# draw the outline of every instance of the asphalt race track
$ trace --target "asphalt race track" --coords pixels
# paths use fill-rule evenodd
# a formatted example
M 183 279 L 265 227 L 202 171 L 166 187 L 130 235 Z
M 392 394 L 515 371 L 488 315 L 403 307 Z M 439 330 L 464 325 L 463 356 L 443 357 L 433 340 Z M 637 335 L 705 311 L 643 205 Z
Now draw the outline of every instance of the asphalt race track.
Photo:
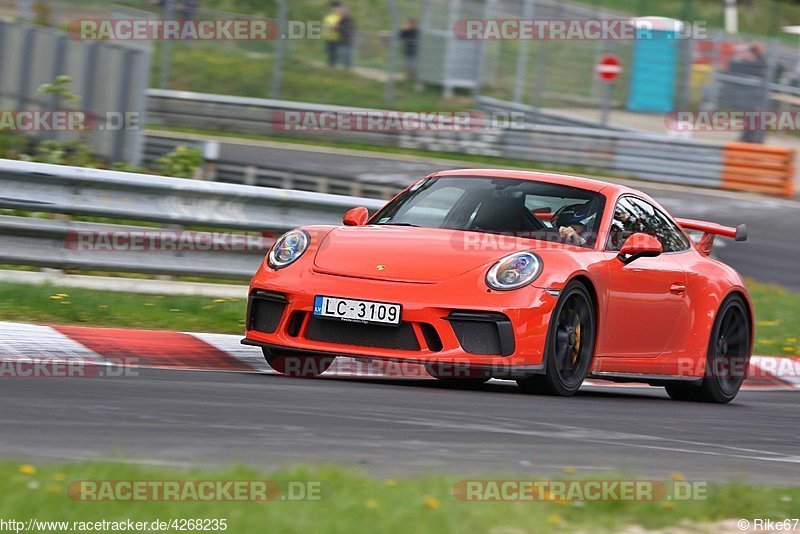
M 800 429 L 797 424 L 798 392 L 742 392 L 732 405 L 721 406 L 670 401 L 662 389 L 589 387 L 570 399 L 531 396 L 520 393 L 512 383 L 495 383 L 474 389 L 445 387 L 433 381 L 344 379 L 291 379 L 274 375 L 137 369 L 137 376 L 80 378 L 20 378 L 3 380 L 0 397 L 2 403 L 0 453 L 7 457 L 23 456 L 45 461 L 115 458 L 127 462 L 178 466 L 247 463 L 267 468 L 287 463 L 341 461 L 380 476 L 442 471 L 465 475 L 548 475 L 573 467 L 580 473 L 620 472 L 664 478 L 678 471 L 691 480 L 725 480 L 742 478 L 788 484 L 800 481 Z
M 475 388 L 449 388 L 432 380 L 332 378 L 302 380 L 257 373 L 160 370 L 139 368 L 130 376 L 79 378 L 7 378 L 0 388 L 0 455 L 49 461 L 108 459 L 137 463 L 178 466 L 220 466 L 243 462 L 267 469 L 297 462 L 337 462 L 357 466 L 379 477 L 443 471 L 466 476 L 537 476 L 562 473 L 568 466 L 580 473 L 621 473 L 663 479 L 680 472 L 690 480 L 750 480 L 795 485 L 800 478 L 800 427 L 797 423 L 799 391 L 745 391 L 729 406 L 670 401 L 662 388 L 588 386 L 569 399 L 524 395 L 513 383 L 497 382 Z M 751 240 L 742 244 L 723 239 L 715 254 L 745 275 L 800 291 L 798 234 L 800 203 L 795 200 L 655 186 L 641 187 L 677 216 L 704 219 L 731 225 L 747 222 Z M 296 170 L 334 168 L 357 175 L 368 174 L 406 182 L 443 167 L 409 160 L 402 164 L 391 158 L 333 154 L 326 151 L 239 145 L 236 157 L 240 162 L 284 161 Z
M 640 186 L 642 190 L 656 199 L 676 217 L 698 218 L 733 226 L 743 223 L 748 225 L 750 239 L 743 244 L 724 239 L 717 239 L 723 245 L 714 251 L 717 257 L 736 268 L 743 275 L 760 281 L 776 283 L 796 291 L 800 291 L 800 277 L 797 273 L 800 262 L 800 202 L 750 194 L 739 194 L 653 184 Z M 337 174 L 350 174 L 356 179 L 368 177 L 370 181 L 406 184 L 429 173 L 453 167 L 409 158 L 393 158 L 389 156 L 345 154 L 323 149 L 301 148 L 271 144 L 259 145 L 221 141 L 222 152 L 227 160 L 276 168 L 284 164 L 286 170 L 301 172 L 318 172 L 322 169 L 336 169 Z

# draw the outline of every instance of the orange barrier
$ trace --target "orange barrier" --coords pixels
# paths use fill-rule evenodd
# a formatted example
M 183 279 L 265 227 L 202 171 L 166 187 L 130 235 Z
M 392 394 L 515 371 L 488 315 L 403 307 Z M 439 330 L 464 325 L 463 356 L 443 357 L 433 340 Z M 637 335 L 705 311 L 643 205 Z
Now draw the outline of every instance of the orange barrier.
M 794 178 L 795 169 L 794 165 L 795 153 L 794 149 L 747 143 L 732 142 L 725 144 L 723 152 L 722 189 L 758 192 L 789 197 L 793 197 L 795 193 Z

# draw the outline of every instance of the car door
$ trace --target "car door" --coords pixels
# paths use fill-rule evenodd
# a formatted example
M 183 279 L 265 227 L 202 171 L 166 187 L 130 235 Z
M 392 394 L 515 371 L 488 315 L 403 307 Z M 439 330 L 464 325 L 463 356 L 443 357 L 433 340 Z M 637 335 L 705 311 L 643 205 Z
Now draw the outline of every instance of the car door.
M 607 246 L 609 278 L 605 315 L 605 327 L 598 344 L 598 354 L 610 357 L 656 357 L 671 349 L 672 340 L 679 329 L 687 326 L 689 318 L 689 309 L 686 294 L 687 276 L 681 264 L 673 257 L 684 245 L 688 251 L 689 242 L 682 242 L 670 233 L 671 220 L 646 201 L 634 196 L 623 196 L 617 203 Z M 637 231 L 658 237 L 664 249 L 664 253 L 657 257 L 641 257 L 628 264 L 618 260 L 616 256 L 626 238 Z M 684 241 L 686 237 L 678 231 Z

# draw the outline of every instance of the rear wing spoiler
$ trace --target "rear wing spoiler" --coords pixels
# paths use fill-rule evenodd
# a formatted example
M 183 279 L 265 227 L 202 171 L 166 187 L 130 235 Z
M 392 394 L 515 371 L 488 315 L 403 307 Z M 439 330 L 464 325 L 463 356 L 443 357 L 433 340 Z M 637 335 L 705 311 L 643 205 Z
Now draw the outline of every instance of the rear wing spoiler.
M 703 232 L 703 235 L 697 245 L 698 250 L 705 255 L 709 255 L 713 247 L 715 236 L 727 237 L 739 242 L 746 241 L 748 236 L 747 225 L 741 224 L 734 228 L 710 222 L 687 219 L 676 218 L 676 222 L 685 230 L 693 230 Z

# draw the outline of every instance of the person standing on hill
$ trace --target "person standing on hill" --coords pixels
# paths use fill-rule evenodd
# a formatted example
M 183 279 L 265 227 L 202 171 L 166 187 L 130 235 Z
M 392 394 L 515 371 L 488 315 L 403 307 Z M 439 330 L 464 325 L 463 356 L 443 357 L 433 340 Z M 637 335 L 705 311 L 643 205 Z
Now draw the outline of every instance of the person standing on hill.
M 403 45 L 404 64 L 406 72 L 407 82 L 416 83 L 417 79 L 417 63 L 419 32 L 415 19 L 411 18 L 406 21 L 399 33 L 399 38 Z
M 342 4 L 337 0 L 333 0 L 330 5 L 331 11 L 323 18 L 322 31 L 322 35 L 325 45 L 328 65 L 332 67 L 338 62 L 339 48 L 341 41 L 340 25 L 342 18 L 340 10 Z
M 193 21 L 197 13 L 199 6 L 199 0 L 184 0 L 181 6 L 180 13 L 180 19 L 187 21 Z
M 353 46 L 355 30 L 355 22 L 348 9 L 344 5 L 340 9 L 340 15 L 339 32 L 340 36 L 339 53 L 340 59 L 343 65 L 347 68 L 353 67 Z

